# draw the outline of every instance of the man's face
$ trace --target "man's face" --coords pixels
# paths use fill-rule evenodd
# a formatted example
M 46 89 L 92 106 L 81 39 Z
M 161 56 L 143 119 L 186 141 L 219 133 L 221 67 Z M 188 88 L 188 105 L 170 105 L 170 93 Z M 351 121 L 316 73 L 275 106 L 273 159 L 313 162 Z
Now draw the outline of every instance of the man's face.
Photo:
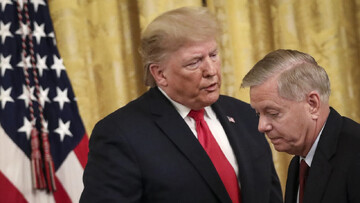
M 250 95 L 251 105 L 256 111 L 259 117 L 258 131 L 265 133 L 271 141 L 277 151 L 284 152 L 291 154 L 306 156 L 307 152 L 311 147 L 314 140 L 314 122 L 309 111 L 309 106 L 306 100 L 298 102 L 286 99 L 279 96 L 277 85 L 277 77 L 272 77 L 264 83 L 260 85 L 251 87 L 250 90 Z
M 169 55 L 160 65 L 160 69 L 162 69 L 162 80 L 158 84 L 167 94 L 171 99 L 188 107 L 196 110 L 212 104 L 217 101 L 220 92 L 221 78 L 221 70 L 220 72 L 221 65 L 217 44 L 215 40 L 209 40 L 195 43 L 188 43 Z

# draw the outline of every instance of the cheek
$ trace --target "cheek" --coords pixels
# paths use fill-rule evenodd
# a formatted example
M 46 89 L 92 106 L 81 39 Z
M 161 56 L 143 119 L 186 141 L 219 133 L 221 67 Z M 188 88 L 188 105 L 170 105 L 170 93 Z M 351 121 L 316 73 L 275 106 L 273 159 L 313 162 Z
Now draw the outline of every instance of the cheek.
M 187 85 L 193 83 L 195 83 L 199 80 L 196 80 L 197 75 L 194 71 L 194 73 L 183 71 L 175 71 L 169 74 L 168 82 L 171 83 L 179 85 Z
M 221 75 L 221 64 L 219 61 L 216 65 L 217 67 L 217 71 L 218 75 Z
M 273 130 L 274 130 L 280 134 L 282 138 L 290 142 L 297 140 L 298 135 L 300 132 L 299 126 L 292 120 L 284 122 L 275 122 L 273 125 Z
M 199 71 L 193 71 L 195 72 L 191 72 L 184 74 L 183 74 L 180 76 L 182 81 L 187 83 L 187 85 L 192 86 L 197 86 L 201 83 L 202 79 L 202 73 Z
M 169 82 L 174 89 L 179 92 L 183 92 L 185 94 L 189 94 L 187 95 L 192 96 L 196 95 L 199 90 L 201 82 L 201 76 L 200 76 L 196 73 L 192 73 L 194 74 L 179 74 L 176 76 L 170 79 Z
M 289 128 L 287 132 L 289 136 L 286 138 L 289 140 L 287 140 L 289 144 L 295 147 L 297 146 L 301 146 L 303 144 L 305 136 L 305 132 L 304 128 L 300 125 L 296 125 L 296 123 L 294 123 L 294 125 L 289 126 Z

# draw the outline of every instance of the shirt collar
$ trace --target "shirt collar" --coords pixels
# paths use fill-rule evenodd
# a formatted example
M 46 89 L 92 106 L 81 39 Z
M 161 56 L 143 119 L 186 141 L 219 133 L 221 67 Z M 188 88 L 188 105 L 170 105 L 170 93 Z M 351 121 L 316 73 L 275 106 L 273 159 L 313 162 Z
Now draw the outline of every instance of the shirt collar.
M 191 109 L 173 100 L 166 94 L 164 90 L 162 90 L 159 86 L 158 88 L 163 95 L 173 104 L 175 108 L 179 113 L 183 119 L 188 115 Z M 216 117 L 210 106 L 208 106 L 204 108 L 205 110 L 205 114 L 203 115 L 207 116 L 212 119 L 212 118 L 216 118 Z
M 311 167 L 312 162 L 317 146 L 323 130 L 326 123 L 327 122 L 325 122 L 315 141 L 312 146 L 310 150 L 306 156 L 307 157 L 300 157 L 300 161 L 304 159 L 308 166 Z

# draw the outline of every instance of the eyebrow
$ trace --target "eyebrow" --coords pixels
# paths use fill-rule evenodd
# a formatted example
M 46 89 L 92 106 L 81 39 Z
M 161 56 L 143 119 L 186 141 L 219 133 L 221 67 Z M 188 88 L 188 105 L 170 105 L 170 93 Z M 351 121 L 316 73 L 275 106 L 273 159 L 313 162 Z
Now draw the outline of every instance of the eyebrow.
M 182 63 L 183 63 L 183 66 L 189 65 L 187 64 L 190 63 L 196 60 L 202 59 L 204 57 L 201 55 L 194 55 L 196 56 L 192 56 L 192 57 L 188 59 L 184 59 Z
M 196 59 L 200 59 L 204 57 L 203 54 L 196 54 L 192 56 L 187 59 L 186 59 L 182 62 L 186 63 L 191 62 L 191 61 Z M 218 52 L 218 46 L 215 46 L 214 49 L 213 49 L 209 52 L 208 53 L 208 54 L 212 54 L 216 52 Z
M 264 108 L 264 110 L 265 112 L 271 110 L 280 111 L 278 107 L 270 107 L 268 106 Z
M 217 46 L 213 49 L 214 50 L 209 53 L 216 52 L 218 51 L 218 47 Z
M 213 49 L 211 49 L 213 50 L 208 53 L 211 53 L 218 52 L 218 46 L 217 46 Z

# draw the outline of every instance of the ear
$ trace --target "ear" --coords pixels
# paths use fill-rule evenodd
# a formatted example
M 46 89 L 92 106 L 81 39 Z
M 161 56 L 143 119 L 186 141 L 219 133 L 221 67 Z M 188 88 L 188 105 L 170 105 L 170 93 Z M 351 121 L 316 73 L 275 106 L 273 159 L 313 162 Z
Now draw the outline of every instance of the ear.
M 315 91 L 311 91 L 307 96 L 306 101 L 309 107 L 309 112 L 311 115 L 312 119 L 317 120 L 320 114 L 320 108 L 321 102 L 319 93 Z
M 164 74 L 164 67 L 158 64 L 150 64 L 149 67 L 150 72 L 153 77 L 155 80 L 158 86 L 162 87 L 166 87 L 168 85 L 167 80 Z

